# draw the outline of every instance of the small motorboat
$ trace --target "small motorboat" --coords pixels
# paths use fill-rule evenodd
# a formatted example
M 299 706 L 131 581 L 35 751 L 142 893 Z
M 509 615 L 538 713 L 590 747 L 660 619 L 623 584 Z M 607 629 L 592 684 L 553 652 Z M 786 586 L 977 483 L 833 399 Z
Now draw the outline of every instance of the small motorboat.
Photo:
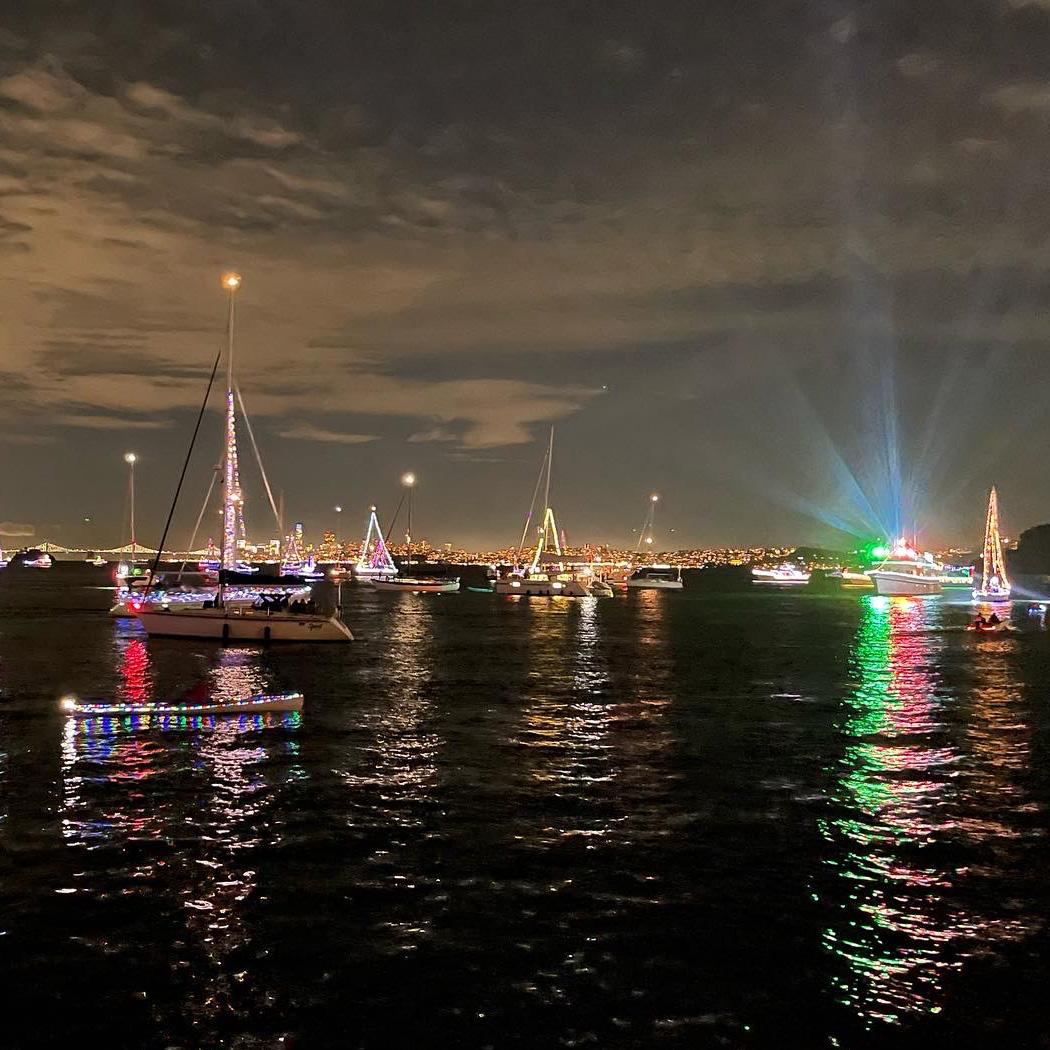
M 614 593 L 610 584 L 604 580 L 600 579 L 595 579 L 590 585 L 589 590 L 591 595 L 595 597 L 613 597 Z
M 1001 587 L 993 577 L 988 587 L 974 588 L 971 593 L 975 602 L 988 604 L 997 603 L 1011 603 L 1011 591 L 1009 587 Z
M 777 567 L 752 567 L 752 577 L 755 583 L 782 586 L 793 586 L 805 584 L 810 580 L 810 573 L 790 563 L 784 563 Z
M 370 579 L 371 587 L 380 590 L 396 590 L 414 592 L 437 593 L 450 593 L 460 590 L 460 581 L 458 577 L 445 579 L 437 578 L 402 576 L 396 576 L 389 578 L 382 578 L 374 577 Z
M 684 586 L 680 568 L 676 569 L 666 565 L 639 568 L 624 582 L 627 589 L 647 589 L 682 590 Z
M 50 554 L 36 549 L 29 549 L 19 556 L 20 563 L 23 568 L 42 569 L 50 569 L 55 561 Z
M 980 634 L 999 633 L 1013 633 L 1018 631 L 1018 628 L 1006 621 L 1002 621 L 998 623 L 988 623 L 980 624 L 975 622 L 967 625 L 964 630 Z
M 301 711 L 303 706 L 303 695 L 297 692 L 284 694 L 264 694 L 224 701 L 219 700 L 190 703 L 172 703 L 154 702 L 134 703 L 84 702 L 72 696 L 65 697 L 60 702 L 61 710 L 68 716 L 85 718 L 147 715 L 188 716 Z

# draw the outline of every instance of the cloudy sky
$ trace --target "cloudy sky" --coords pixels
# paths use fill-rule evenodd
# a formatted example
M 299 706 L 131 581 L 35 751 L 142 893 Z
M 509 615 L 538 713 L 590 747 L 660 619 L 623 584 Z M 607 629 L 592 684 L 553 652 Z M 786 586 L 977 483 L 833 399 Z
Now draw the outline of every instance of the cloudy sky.
M 4 530 L 96 544 L 120 539 L 127 448 L 139 452 L 139 516 L 144 537 L 157 538 L 223 326 L 222 271 L 239 270 L 238 376 L 273 483 L 309 531 L 331 526 L 340 503 L 344 533 L 360 532 L 369 502 L 392 507 L 402 470 L 419 474 L 417 532 L 434 542 L 503 543 L 517 538 L 550 424 L 557 424 L 554 500 L 569 538 L 632 542 L 653 489 L 672 544 L 817 540 L 913 520 L 931 542 L 973 539 L 981 528 L 986 487 L 996 481 L 1011 531 L 1050 518 L 1046 463 L 1050 265 L 1050 1 L 1028 0 L 626 2 L 434 3 L 274 0 L 57 2 L 14 5 L 0 17 L 0 426 Z M 210 414 L 178 521 L 187 532 L 218 454 L 218 416 Z M 269 535 L 273 526 L 255 470 L 243 464 L 249 530 Z

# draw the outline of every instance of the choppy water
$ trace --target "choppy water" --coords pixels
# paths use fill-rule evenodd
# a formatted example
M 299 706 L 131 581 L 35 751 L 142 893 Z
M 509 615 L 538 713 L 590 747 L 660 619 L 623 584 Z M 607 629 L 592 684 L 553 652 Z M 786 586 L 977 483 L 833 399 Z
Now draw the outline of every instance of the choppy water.
M 203 643 L 146 640 L 136 624 L 103 616 L 109 593 L 54 578 L 0 584 L 0 929 L 5 1045 L 136 1047 L 696 1047 L 1045 1045 L 1047 960 L 1050 641 L 1040 622 L 1018 615 L 1023 634 L 978 638 L 960 631 L 968 610 L 946 602 L 766 595 L 726 598 L 654 592 L 585 601 L 350 592 L 348 618 L 362 640 L 351 647 L 223 648 Z M 297 688 L 308 697 L 304 714 L 178 723 L 74 725 L 56 711 L 61 693 L 138 699 Z

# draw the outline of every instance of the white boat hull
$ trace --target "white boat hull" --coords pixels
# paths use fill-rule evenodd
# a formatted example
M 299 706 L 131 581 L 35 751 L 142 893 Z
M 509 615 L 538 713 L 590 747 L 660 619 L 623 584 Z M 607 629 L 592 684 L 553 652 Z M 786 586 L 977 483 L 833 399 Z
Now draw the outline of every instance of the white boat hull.
M 972 596 L 975 601 L 985 603 L 1011 602 L 1011 591 L 1001 591 L 991 592 L 974 589 L 972 592 Z
M 682 590 L 684 587 L 683 581 L 679 579 L 671 579 L 643 578 L 635 579 L 631 578 L 627 580 L 626 585 L 628 589 L 644 589 L 651 590 L 655 589 L 664 590 Z
M 350 642 L 354 638 L 348 627 L 336 616 L 327 617 L 313 614 L 269 613 L 252 609 L 225 608 L 192 610 L 174 609 L 140 610 L 138 617 L 149 636 L 204 639 L 237 642 Z
M 885 596 L 920 596 L 941 594 L 943 588 L 940 580 L 935 577 L 926 577 L 904 573 L 872 571 L 868 574 L 873 583 L 877 594 Z
M 369 581 L 372 587 L 378 590 L 386 590 L 431 593 L 449 593 L 458 591 L 460 587 L 460 579 L 430 579 L 396 577 L 383 579 L 374 578 Z

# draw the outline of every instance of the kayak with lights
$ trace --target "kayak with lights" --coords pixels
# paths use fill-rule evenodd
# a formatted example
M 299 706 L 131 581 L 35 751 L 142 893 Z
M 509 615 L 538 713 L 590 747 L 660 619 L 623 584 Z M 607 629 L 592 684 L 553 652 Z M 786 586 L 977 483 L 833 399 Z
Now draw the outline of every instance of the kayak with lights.
M 63 712 L 72 717 L 128 716 L 135 715 L 175 715 L 179 716 L 302 711 L 304 696 L 300 693 L 283 694 L 263 694 L 227 701 L 192 703 L 129 703 L 83 702 L 71 697 L 64 698 L 60 703 Z

